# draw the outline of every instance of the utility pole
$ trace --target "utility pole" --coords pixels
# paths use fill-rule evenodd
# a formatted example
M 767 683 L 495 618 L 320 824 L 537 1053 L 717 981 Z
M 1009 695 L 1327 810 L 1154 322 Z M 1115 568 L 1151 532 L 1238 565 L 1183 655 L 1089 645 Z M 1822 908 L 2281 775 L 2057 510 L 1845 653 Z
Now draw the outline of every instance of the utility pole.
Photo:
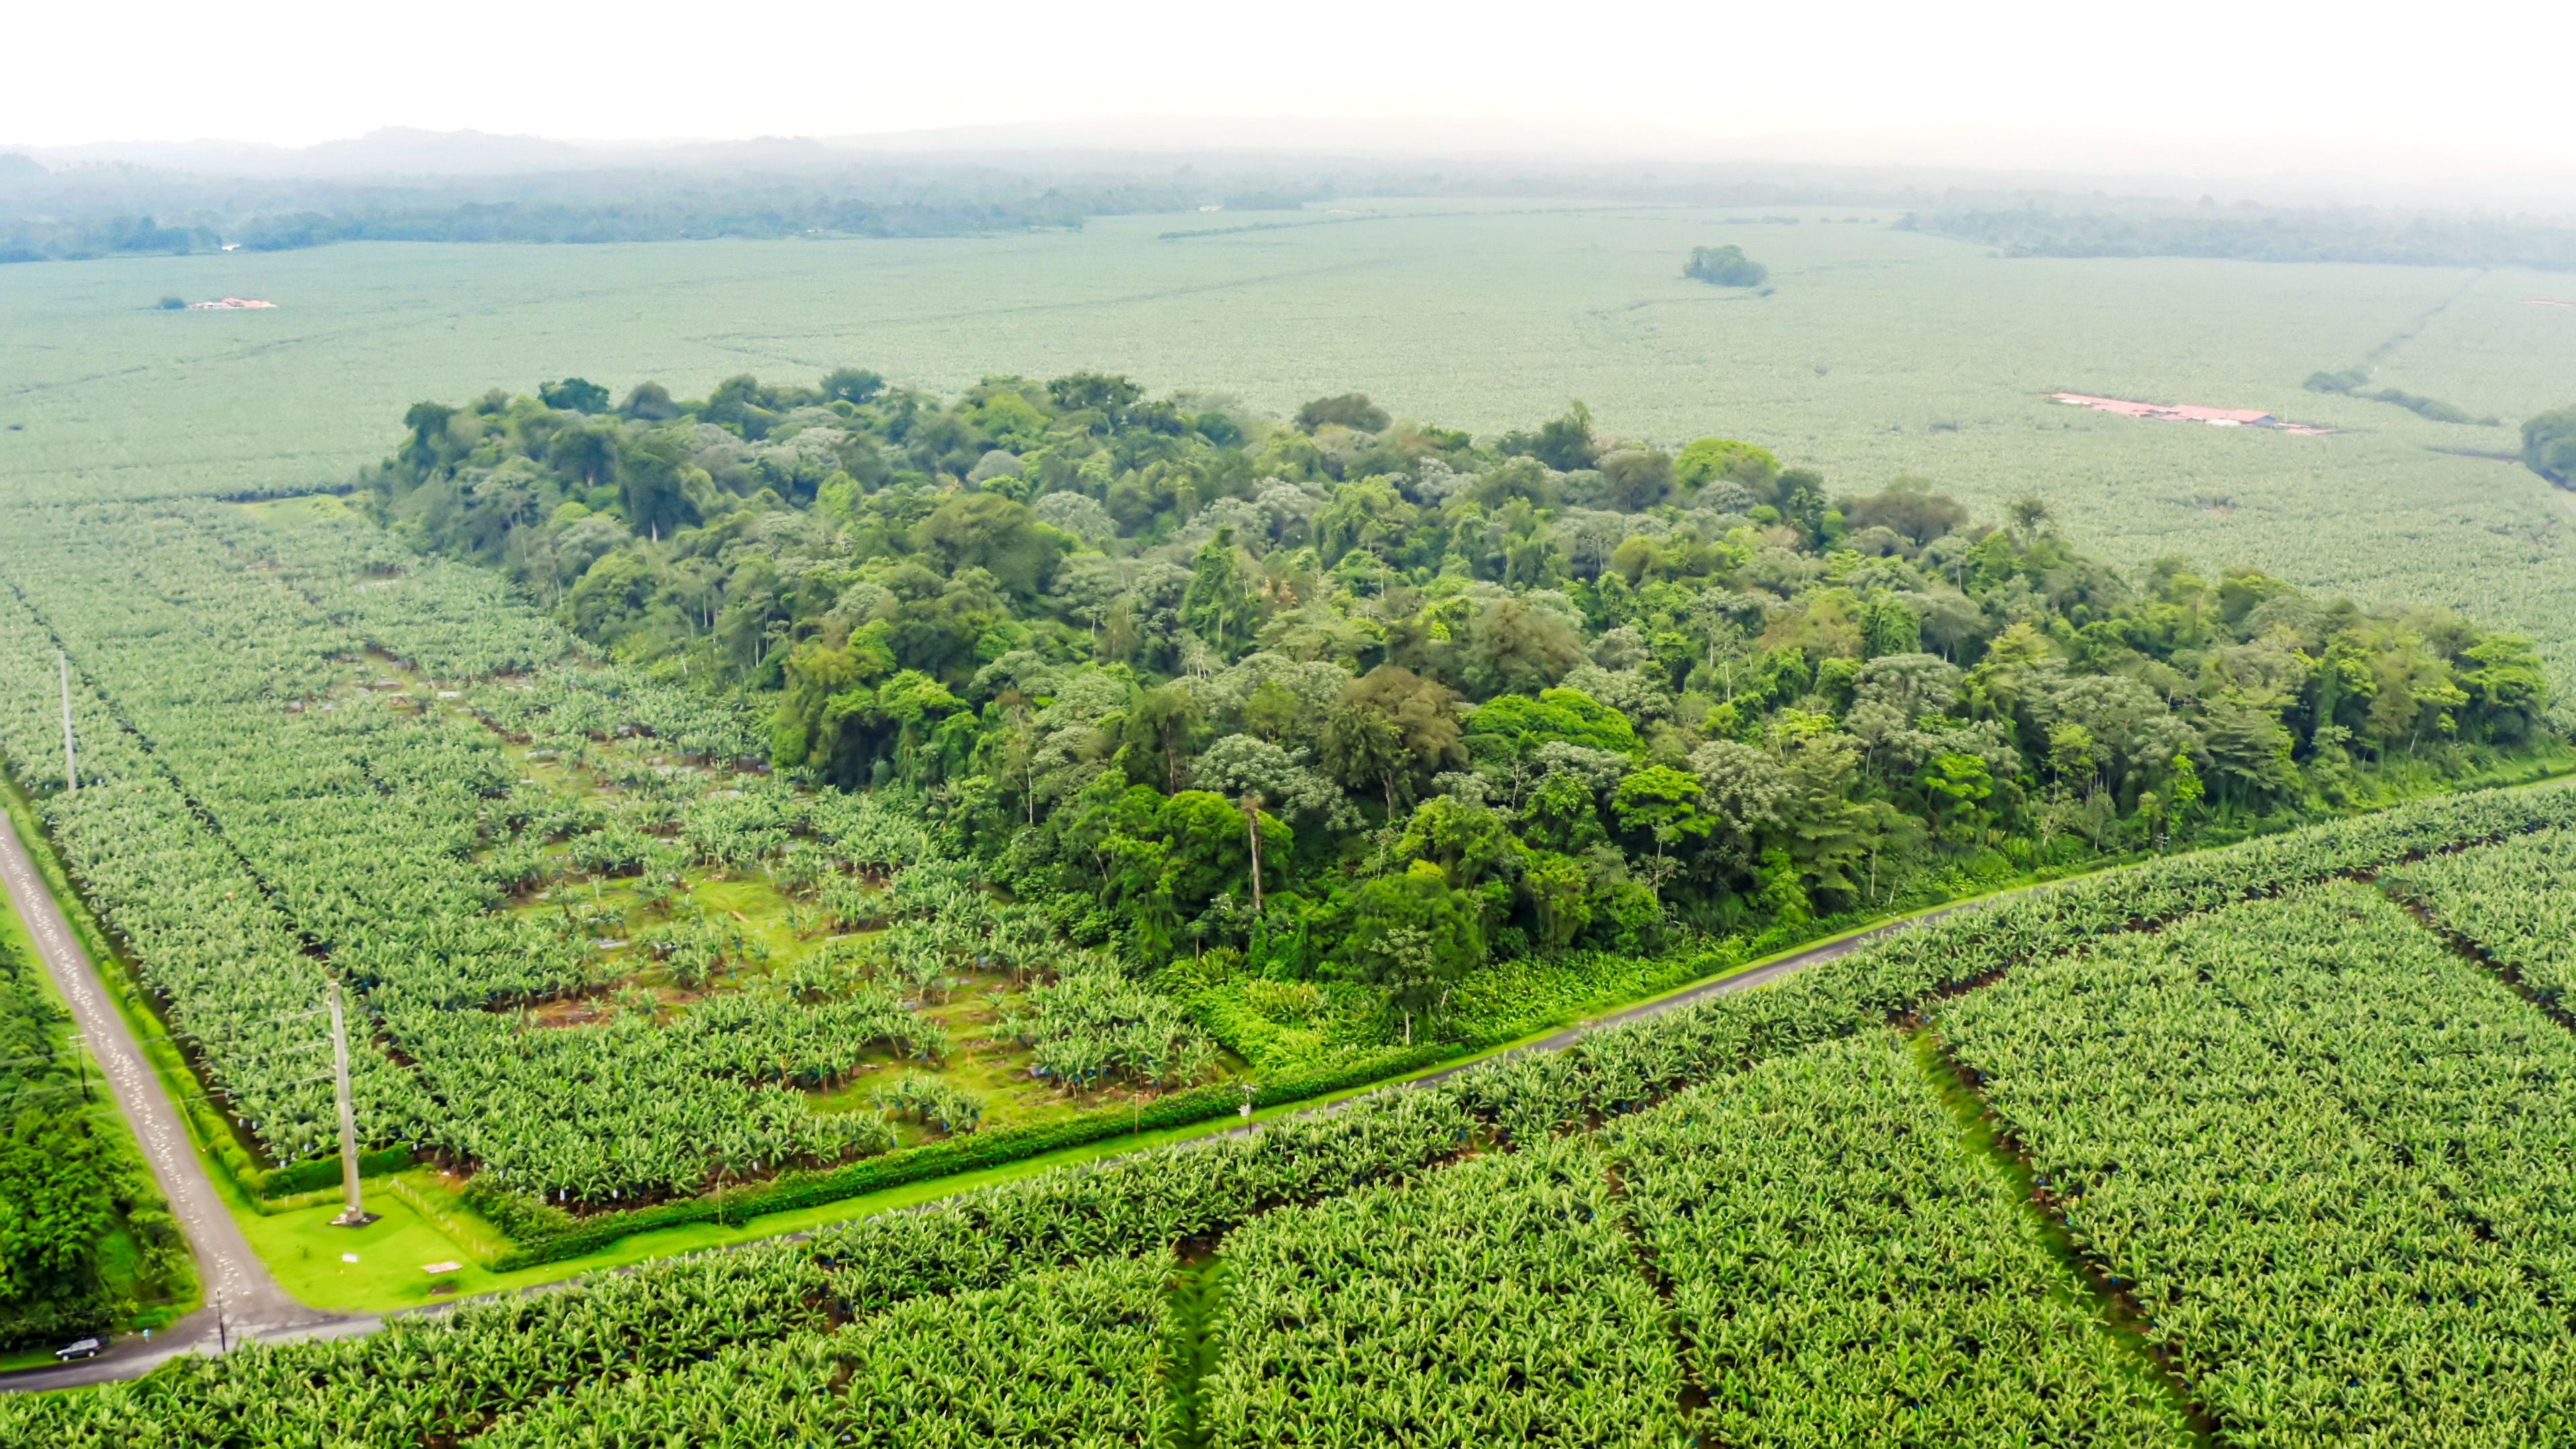
M 63 725 L 67 793 L 77 793 L 77 773 L 74 746 L 72 700 L 67 653 L 58 650 L 58 664 L 60 669 Z
M 351 1092 L 348 1043 L 340 982 L 335 979 L 329 982 L 328 1006 L 331 1025 L 345 1195 L 345 1210 L 332 1220 L 333 1225 L 361 1227 L 378 1220 L 363 1207 L 354 1108 Z
M 1240 802 L 1246 818 L 1250 853 L 1252 906 L 1255 917 L 1259 918 L 1264 912 L 1262 881 L 1261 842 L 1259 824 L 1260 811 L 1265 802 L 1261 794 L 1257 791 L 1247 793 Z

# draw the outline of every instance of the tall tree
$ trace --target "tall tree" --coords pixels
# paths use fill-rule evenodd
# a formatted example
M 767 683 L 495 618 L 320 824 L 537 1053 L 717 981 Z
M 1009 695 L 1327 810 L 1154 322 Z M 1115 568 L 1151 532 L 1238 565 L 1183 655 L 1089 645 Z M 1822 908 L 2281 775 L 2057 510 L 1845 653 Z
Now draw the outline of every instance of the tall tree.
M 1182 601 L 1182 621 L 1221 657 L 1229 659 L 1249 645 L 1260 624 L 1259 603 L 1247 585 L 1232 527 L 1220 527 L 1196 553 L 1192 575 Z

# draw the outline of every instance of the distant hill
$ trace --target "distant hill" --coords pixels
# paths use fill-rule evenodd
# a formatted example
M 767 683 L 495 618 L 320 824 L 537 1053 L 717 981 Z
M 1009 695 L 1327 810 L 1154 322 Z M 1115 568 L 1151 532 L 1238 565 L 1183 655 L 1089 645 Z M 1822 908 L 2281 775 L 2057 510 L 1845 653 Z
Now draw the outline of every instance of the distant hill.
M 42 150 L 57 169 L 139 167 L 198 176 L 252 179 L 329 179 L 501 175 L 592 169 L 616 162 L 619 153 L 533 136 L 388 127 L 354 137 L 295 147 L 217 140 L 178 142 L 106 142 Z
M 40 150 L 56 171 L 140 168 L 195 177 L 253 180 L 376 181 L 567 174 L 646 169 L 724 173 L 805 173 L 872 163 L 870 152 L 809 137 L 764 136 L 738 140 L 572 143 L 532 135 L 387 127 L 359 136 L 294 147 L 224 141 L 98 143 Z
M 601 164 L 599 154 L 587 148 L 530 135 L 501 135 L 472 130 L 446 132 L 390 126 L 350 139 L 325 142 L 293 153 L 303 174 L 318 176 L 489 175 L 585 169 Z
M 784 173 L 805 172 L 863 164 L 869 158 L 811 137 L 764 136 L 742 140 L 670 143 L 666 145 L 627 147 L 603 154 L 615 164 L 647 164 L 671 168 Z

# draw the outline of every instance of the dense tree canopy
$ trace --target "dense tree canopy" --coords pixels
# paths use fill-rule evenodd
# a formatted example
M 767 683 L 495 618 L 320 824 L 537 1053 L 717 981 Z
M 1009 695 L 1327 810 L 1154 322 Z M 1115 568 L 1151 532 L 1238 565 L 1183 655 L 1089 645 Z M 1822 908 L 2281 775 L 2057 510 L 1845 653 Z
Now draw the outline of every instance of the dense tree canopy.
M 2453 617 L 2314 599 L 2263 573 L 2165 560 L 2131 578 L 2077 551 L 2033 495 L 1987 526 L 1921 479 L 1850 493 L 1747 442 L 1704 437 L 1676 450 L 1603 436 L 1584 408 L 1489 442 L 1389 414 L 1358 393 L 1316 400 L 1285 424 L 1208 394 L 1152 396 L 1124 377 L 992 378 L 947 401 L 847 369 L 814 388 L 731 378 L 697 401 L 638 385 L 614 408 L 587 382 L 411 409 L 398 451 L 362 482 L 369 507 L 424 546 L 497 566 L 610 654 L 758 700 L 774 722 L 774 763 L 844 787 L 914 790 L 1019 894 L 1055 902 L 1079 938 L 1121 941 L 1144 958 L 1228 945 L 1275 974 L 1365 980 L 1432 1018 L 1461 974 L 1490 958 L 1578 944 L 1641 949 L 1676 930 L 1752 929 L 1889 906 L 1937 881 L 1984 878 L 2376 799 L 2397 775 L 2432 779 L 2540 739 L 2543 681 L 2529 645 Z
M 34 963 L 5 939 L 0 939 L 0 1350 L 45 1343 L 101 1327 L 135 1306 L 119 1295 L 170 1277 L 185 1281 L 187 1260 L 173 1221 L 151 1196 L 139 1162 L 107 1131 L 106 1084 L 83 1068 L 66 1038 L 60 1011 L 45 995 Z M 111 1279 L 108 1259 L 112 1237 L 128 1232 L 144 1259 Z

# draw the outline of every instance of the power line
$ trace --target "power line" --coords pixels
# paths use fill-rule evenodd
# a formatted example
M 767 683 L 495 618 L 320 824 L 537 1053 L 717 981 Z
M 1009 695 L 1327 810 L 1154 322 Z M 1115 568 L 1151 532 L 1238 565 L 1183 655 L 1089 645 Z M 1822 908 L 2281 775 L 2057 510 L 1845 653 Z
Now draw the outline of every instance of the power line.
M 208 1064 L 220 1068 L 230 1068 L 246 1063 L 258 1063 L 310 1054 L 328 1048 L 329 1042 L 323 1041 L 294 1046 L 273 1048 L 257 1051 L 227 1052 L 211 1060 Z
M 271 1017 L 251 1018 L 237 1025 L 250 1026 L 281 1023 L 318 1017 L 326 1014 L 326 1008 L 317 1008 L 303 1011 L 287 1013 Z M 138 1038 L 141 1042 L 176 1041 L 181 1040 L 203 1043 L 219 1040 L 197 1031 L 171 1028 L 161 1035 Z
M 27 1105 L 30 1099 L 48 1099 L 78 1096 L 85 1102 L 93 1100 L 82 1085 L 57 1083 L 49 1086 L 34 1086 L 17 1088 L 0 1094 L 0 1104 L 14 1109 Z
M 218 1087 L 203 1093 L 185 1095 L 176 1099 L 180 1101 L 215 1103 L 226 1106 L 234 1105 L 235 1094 L 231 1089 Z M 255 1084 L 255 1090 L 266 1092 L 334 1080 L 333 1074 L 325 1073 L 315 1076 L 283 1082 Z M 252 1086 L 246 1086 L 244 1090 L 254 1090 Z
M 0 1060 L 0 1069 L 36 1063 L 49 1062 L 66 1055 L 77 1056 L 83 1054 L 81 1047 L 67 1046 L 47 1055 L 24 1057 L 12 1059 Z

